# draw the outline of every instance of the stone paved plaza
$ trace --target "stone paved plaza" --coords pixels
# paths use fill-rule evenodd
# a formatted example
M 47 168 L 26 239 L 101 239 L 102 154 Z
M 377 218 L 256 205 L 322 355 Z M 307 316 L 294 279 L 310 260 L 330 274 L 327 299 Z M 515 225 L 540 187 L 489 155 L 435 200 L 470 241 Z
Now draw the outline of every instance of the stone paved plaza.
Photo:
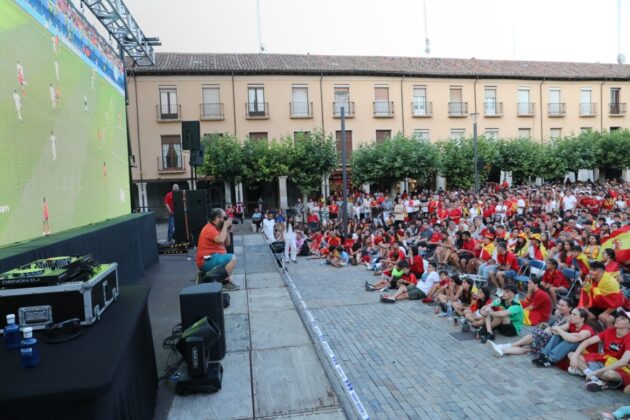
M 583 379 L 571 376 L 556 368 L 541 369 L 532 366 L 529 356 L 496 357 L 489 344 L 483 345 L 469 334 L 463 334 L 447 320 L 438 318 L 433 308 L 416 301 L 398 302 L 394 305 L 379 303 L 378 292 L 364 292 L 364 280 L 372 281 L 376 278 L 362 266 L 337 269 L 321 264 L 320 260 L 299 258 L 299 263 L 287 265 L 288 272 L 357 393 L 371 419 L 488 418 L 494 419 L 513 418 L 570 419 L 591 418 L 598 413 L 630 402 L 620 391 L 592 393 L 585 390 Z M 501 343 L 508 341 L 503 337 L 496 340 Z

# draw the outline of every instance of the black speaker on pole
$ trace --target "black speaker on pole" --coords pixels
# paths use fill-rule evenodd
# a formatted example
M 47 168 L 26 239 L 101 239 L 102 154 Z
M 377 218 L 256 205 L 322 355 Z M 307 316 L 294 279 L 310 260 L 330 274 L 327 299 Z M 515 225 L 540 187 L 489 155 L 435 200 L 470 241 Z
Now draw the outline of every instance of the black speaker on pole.
M 209 324 L 218 326 L 221 335 L 210 348 L 209 355 L 209 361 L 218 361 L 224 359 L 226 348 L 223 302 L 221 289 L 223 284 L 216 282 L 211 283 L 205 283 L 184 288 L 180 293 L 180 310 L 182 327 L 182 331 L 184 331 L 193 324 L 203 318 L 208 316 Z
M 182 121 L 182 148 L 185 150 L 200 150 L 200 121 Z
M 207 222 L 208 211 L 207 204 L 207 191 L 203 189 L 198 190 L 182 190 L 173 192 L 175 227 L 174 238 L 176 242 L 190 242 L 196 245 L 201 231 Z

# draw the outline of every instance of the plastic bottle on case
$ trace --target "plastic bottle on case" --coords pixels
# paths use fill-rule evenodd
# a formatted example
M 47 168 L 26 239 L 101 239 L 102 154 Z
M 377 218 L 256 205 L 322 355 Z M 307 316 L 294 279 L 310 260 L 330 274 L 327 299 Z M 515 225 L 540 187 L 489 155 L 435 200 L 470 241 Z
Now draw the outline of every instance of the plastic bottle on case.
M 40 361 L 39 351 L 37 345 L 38 342 L 37 339 L 33 337 L 32 329 L 31 327 L 27 327 L 23 329 L 23 335 L 24 337 L 20 344 L 21 360 L 22 365 L 26 368 L 34 367 L 39 365 Z
M 9 314 L 6 316 L 7 324 L 4 329 L 4 333 L 5 347 L 8 350 L 15 350 L 20 348 L 20 330 L 19 326 L 15 322 L 15 314 Z

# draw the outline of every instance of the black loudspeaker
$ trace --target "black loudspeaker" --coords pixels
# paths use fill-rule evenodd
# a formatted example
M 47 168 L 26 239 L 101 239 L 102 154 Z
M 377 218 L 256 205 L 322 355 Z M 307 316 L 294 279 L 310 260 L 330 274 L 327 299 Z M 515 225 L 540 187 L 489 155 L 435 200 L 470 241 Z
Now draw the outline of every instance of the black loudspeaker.
M 208 211 L 207 202 L 207 190 L 181 190 L 173 192 L 175 227 L 174 238 L 177 243 L 190 242 L 196 245 L 201 231 L 207 222 Z
M 221 293 L 222 285 L 215 282 L 196 285 L 182 289 L 179 296 L 180 300 L 180 310 L 182 327 L 182 331 L 184 331 L 193 324 L 204 317 L 207 317 L 215 323 L 219 328 L 221 335 L 210 348 L 209 353 L 209 361 L 217 361 L 223 359 L 226 352 L 225 330 L 222 291 Z
M 200 121 L 182 121 L 182 148 L 185 150 L 200 150 Z

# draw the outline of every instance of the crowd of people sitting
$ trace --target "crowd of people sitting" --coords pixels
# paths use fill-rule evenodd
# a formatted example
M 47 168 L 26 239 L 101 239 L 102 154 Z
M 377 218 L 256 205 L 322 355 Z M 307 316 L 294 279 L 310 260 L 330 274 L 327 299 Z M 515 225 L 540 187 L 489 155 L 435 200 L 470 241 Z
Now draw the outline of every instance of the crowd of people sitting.
M 392 303 L 407 299 L 435 306 L 436 315 L 451 320 L 465 332 L 470 331 L 483 343 L 489 342 L 498 356 L 530 354 L 534 365 L 540 367 L 558 366 L 572 374 L 586 376 L 588 390 L 619 389 L 630 395 L 630 186 L 626 184 L 581 184 L 510 187 L 506 183 L 474 193 L 470 191 L 408 192 L 397 194 L 353 192 L 347 206 L 347 231 L 342 228 L 344 204 L 334 196 L 304 204 L 300 202 L 286 213 L 257 213 L 269 242 L 284 240 L 289 224 L 298 239 L 285 249 L 285 260 L 295 260 L 295 255 L 310 255 L 338 268 L 350 265 L 364 266 L 377 278 L 362 285 L 367 292 L 378 291 L 381 303 Z M 501 344 L 494 343 L 496 334 L 515 338 L 513 342 Z

